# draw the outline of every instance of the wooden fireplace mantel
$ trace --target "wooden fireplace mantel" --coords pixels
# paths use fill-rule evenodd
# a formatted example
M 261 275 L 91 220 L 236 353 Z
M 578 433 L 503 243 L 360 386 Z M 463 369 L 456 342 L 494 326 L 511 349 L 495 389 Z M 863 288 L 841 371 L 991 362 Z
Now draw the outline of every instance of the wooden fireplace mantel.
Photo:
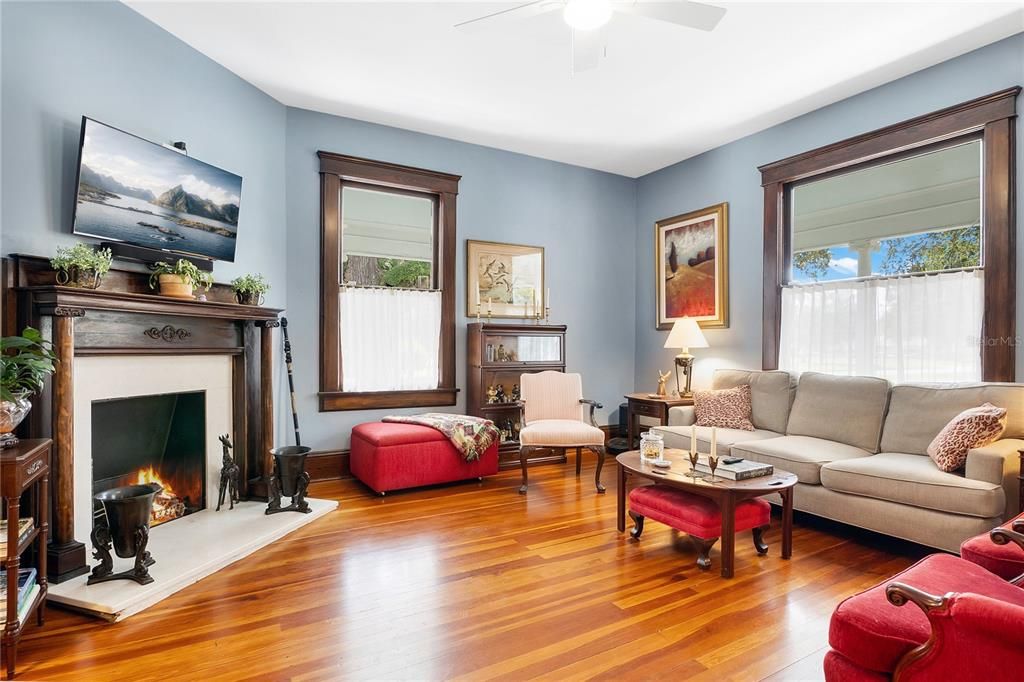
M 236 304 L 230 287 L 218 283 L 207 293 L 208 301 L 180 300 L 157 295 L 148 288 L 148 273 L 114 268 L 106 275 L 100 288 L 95 290 L 58 286 L 47 259 L 14 254 L 3 261 L 3 335 L 17 334 L 26 326 L 37 327 L 52 341 L 59 363 L 50 383 L 34 401 L 33 410 L 18 432 L 25 437 L 51 437 L 54 443 L 51 481 L 53 506 L 52 534 L 48 556 L 51 580 L 61 582 L 86 571 L 85 545 L 76 538 L 73 520 L 74 422 L 74 357 L 94 355 L 175 355 L 222 354 L 232 356 L 233 441 L 245 497 L 265 498 L 272 465 L 269 451 L 274 445 L 273 416 L 273 329 L 279 326 L 280 309 Z M 79 536 L 88 530 L 78 529 Z

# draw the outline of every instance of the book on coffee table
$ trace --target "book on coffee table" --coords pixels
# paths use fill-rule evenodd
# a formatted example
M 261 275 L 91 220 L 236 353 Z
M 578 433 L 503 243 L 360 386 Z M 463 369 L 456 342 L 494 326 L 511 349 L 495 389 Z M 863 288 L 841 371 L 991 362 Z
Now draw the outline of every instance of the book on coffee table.
M 726 464 L 720 459 L 715 472 L 716 476 L 732 480 L 744 480 L 772 475 L 774 470 L 772 465 L 746 460 L 742 460 L 732 464 Z M 703 455 L 695 467 L 698 472 L 710 474 L 711 470 L 707 463 L 707 457 Z

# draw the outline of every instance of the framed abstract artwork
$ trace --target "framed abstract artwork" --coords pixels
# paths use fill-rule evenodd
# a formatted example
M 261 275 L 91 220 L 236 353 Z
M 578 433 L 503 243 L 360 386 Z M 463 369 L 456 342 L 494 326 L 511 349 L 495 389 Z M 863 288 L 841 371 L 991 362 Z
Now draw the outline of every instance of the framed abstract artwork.
M 471 240 L 467 240 L 467 274 L 466 317 L 475 317 L 479 311 L 479 315 L 501 318 L 525 318 L 544 314 L 545 299 L 544 270 L 544 248 L 540 247 Z
M 656 222 L 655 227 L 656 323 L 658 330 L 670 329 L 676 319 L 686 317 L 695 318 L 702 328 L 728 328 L 728 203 L 716 205 Z

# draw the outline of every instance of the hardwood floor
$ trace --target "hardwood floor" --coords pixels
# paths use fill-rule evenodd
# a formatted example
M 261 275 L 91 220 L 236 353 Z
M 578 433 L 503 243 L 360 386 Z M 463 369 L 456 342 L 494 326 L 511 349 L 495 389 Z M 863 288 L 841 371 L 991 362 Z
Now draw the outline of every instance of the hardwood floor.
M 710 572 L 697 569 L 690 541 L 651 521 L 639 543 L 615 531 L 614 465 L 606 468 L 607 495 L 596 495 L 591 483 L 593 459 L 588 457 L 578 483 L 572 465 L 535 467 L 528 496 L 517 495 L 518 474 L 510 471 L 488 480 L 375 497 L 354 480 L 314 484 L 311 495 L 340 499 L 340 510 L 115 626 L 51 608 L 45 628 L 28 627 L 19 651 L 19 680 L 260 680 L 413 679 L 502 680 L 649 679 L 738 680 L 819 678 L 830 612 L 841 598 L 902 569 L 927 550 L 798 515 L 792 561 L 780 560 L 778 518 L 768 534 L 769 555 L 758 557 L 746 532 L 738 539 L 735 579 L 720 579 L 717 547 Z

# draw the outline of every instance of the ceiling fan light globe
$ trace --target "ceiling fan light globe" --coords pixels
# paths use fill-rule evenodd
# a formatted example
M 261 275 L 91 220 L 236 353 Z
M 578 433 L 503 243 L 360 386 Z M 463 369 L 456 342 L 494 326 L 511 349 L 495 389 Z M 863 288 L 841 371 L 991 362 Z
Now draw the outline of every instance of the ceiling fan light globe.
M 584 31 L 591 30 L 601 27 L 609 21 L 613 12 L 610 0 L 568 0 L 565 6 L 563 16 L 566 23 L 574 29 Z

